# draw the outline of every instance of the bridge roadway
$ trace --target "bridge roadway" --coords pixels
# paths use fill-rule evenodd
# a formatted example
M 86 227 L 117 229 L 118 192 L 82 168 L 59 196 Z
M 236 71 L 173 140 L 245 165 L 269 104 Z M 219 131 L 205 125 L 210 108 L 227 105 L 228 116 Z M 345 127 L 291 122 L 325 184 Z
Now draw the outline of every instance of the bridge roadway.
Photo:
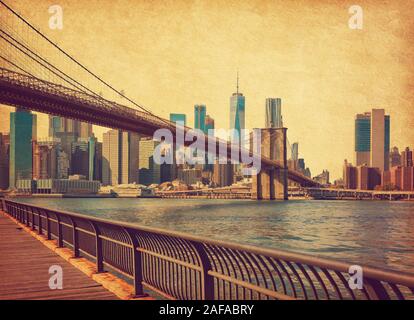
M 15 300 L 24 299 L 37 300 L 44 299 L 53 300 L 60 299 L 69 300 L 73 299 L 92 300 L 112 300 L 119 299 L 114 294 L 108 291 L 81 271 L 77 269 L 22 229 L 2 212 L 0 212 L 0 300 Z M 48 283 L 50 278 L 49 267 L 53 265 L 58 265 L 62 267 L 63 271 L 63 290 L 51 290 Z
M 88 122 L 96 125 L 138 133 L 147 136 L 152 136 L 156 130 L 163 128 L 168 129 L 176 136 L 177 134 L 175 124 L 145 112 L 139 111 L 102 98 L 46 81 L 0 67 L 0 103 L 16 107 Z M 224 146 L 227 153 L 227 158 L 231 160 L 232 152 L 232 147 L 230 143 L 211 136 L 206 136 L 205 143 L 205 150 L 215 149 L 217 155 Z M 304 186 L 320 186 L 315 181 L 294 170 L 288 170 L 288 178 Z M 261 162 L 262 168 L 282 167 L 281 163 L 262 155 L 257 160 Z M 239 152 L 239 156 L 255 156 L 248 150 L 242 148 Z M 185 126 L 185 134 L 194 130 Z M 184 141 L 184 145 L 191 145 L 194 141 Z

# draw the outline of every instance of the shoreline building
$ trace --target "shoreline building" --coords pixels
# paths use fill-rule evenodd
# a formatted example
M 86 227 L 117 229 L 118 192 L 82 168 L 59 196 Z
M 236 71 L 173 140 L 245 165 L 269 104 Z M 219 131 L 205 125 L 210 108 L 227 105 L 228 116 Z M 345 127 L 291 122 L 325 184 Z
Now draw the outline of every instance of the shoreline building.
M 343 184 L 345 189 L 357 189 L 358 179 L 358 175 L 357 168 L 355 167 L 345 159 L 344 161 L 343 172 Z
M 366 112 L 363 114 L 357 114 L 355 120 L 355 160 L 356 166 L 360 166 L 364 165 L 380 169 L 381 171 L 385 171 L 389 170 L 390 150 L 390 116 L 385 114 L 384 109 L 372 109 L 371 112 Z
M 114 185 L 123 184 L 138 183 L 138 170 L 139 148 L 139 137 L 136 133 L 125 132 L 117 130 L 111 130 L 103 134 L 102 157 L 102 181 L 103 185 Z
M 10 188 L 15 188 L 17 180 L 28 179 L 32 179 L 32 142 L 36 140 L 37 122 L 37 116 L 29 111 L 17 108 L 15 112 L 10 113 L 10 143 L 9 184 Z
M 221 163 L 217 160 L 214 165 L 212 180 L 213 184 L 217 187 L 223 187 L 230 186 L 233 184 L 234 180 L 234 165 L 232 165 L 229 160 L 229 163 Z
M 323 170 L 322 173 L 321 173 L 312 179 L 319 183 L 323 185 L 328 185 L 330 184 L 329 177 L 329 171 L 327 170 Z
M 268 128 L 282 128 L 283 126 L 282 114 L 281 109 L 281 98 L 267 98 L 266 101 L 266 114 L 265 127 Z

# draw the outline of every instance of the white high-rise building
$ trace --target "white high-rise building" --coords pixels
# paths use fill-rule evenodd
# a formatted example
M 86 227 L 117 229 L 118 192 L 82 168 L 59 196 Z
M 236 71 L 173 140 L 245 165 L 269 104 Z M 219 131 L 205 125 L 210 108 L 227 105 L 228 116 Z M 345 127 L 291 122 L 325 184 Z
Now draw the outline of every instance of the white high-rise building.
M 113 185 L 134 183 L 138 183 L 138 172 L 139 150 L 139 136 L 134 133 L 124 132 L 116 130 L 111 130 L 103 134 L 102 159 L 102 179 L 103 185 Z
M 386 137 L 385 132 L 385 113 L 384 109 L 372 109 L 371 114 L 371 130 L 370 134 L 371 146 L 370 159 L 371 167 L 379 168 L 381 171 L 388 170 L 389 152 L 389 147 L 386 153 L 385 142 Z

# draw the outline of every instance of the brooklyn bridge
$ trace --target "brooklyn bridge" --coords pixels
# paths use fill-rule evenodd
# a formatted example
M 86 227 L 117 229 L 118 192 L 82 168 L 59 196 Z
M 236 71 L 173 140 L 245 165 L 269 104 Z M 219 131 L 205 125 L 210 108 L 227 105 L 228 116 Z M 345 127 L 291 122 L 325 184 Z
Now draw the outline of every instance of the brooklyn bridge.
M 174 123 L 159 116 L 149 109 L 140 105 L 91 71 L 91 67 L 87 67 L 47 37 L 11 8 L 2 2 L 2 15 L 0 33 L 0 104 L 78 120 L 105 127 L 138 133 L 144 136 L 153 136 L 158 129 L 169 129 L 173 135 L 177 137 L 177 129 Z M 256 158 L 261 164 L 261 170 L 253 178 L 252 194 L 255 199 L 287 199 L 287 180 L 291 180 L 303 186 L 319 186 L 316 182 L 297 171 L 287 168 L 287 145 L 286 128 L 281 129 L 261 129 L 261 153 L 256 153 L 252 148 L 238 147 L 239 159 L 248 158 Z M 227 150 L 226 155 L 230 161 L 234 144 L 206 134 L 205 139 L 205 149 L 219 154 L 219 150 Z M 104 98 L 102 92 L 107 90 L 130 106 Z M 192 133 L 196 135 L 191 127 L 183 127 L 184 134 Z M 191 145 L 194 141 L 184 141 L 185 146 Z

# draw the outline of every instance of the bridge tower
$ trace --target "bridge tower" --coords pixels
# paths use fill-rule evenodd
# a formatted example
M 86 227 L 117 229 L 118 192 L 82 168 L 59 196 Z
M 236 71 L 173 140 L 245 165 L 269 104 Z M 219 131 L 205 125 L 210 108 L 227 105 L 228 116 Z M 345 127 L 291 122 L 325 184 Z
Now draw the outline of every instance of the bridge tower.
M 287 162 L 287 141 L 286 136 L 287 128 L 266 128 L 264 129 L 258 129 L 261 133 L 261 152 L 262 156 L 267 157 L 280 163 L 280 167 L 262 167 L 260 172 L 256 175 L 252 175 L 252 187 L 251 198 L 255 200 L 288 200 L 288 183 L 287 175 L 288 171 Z

